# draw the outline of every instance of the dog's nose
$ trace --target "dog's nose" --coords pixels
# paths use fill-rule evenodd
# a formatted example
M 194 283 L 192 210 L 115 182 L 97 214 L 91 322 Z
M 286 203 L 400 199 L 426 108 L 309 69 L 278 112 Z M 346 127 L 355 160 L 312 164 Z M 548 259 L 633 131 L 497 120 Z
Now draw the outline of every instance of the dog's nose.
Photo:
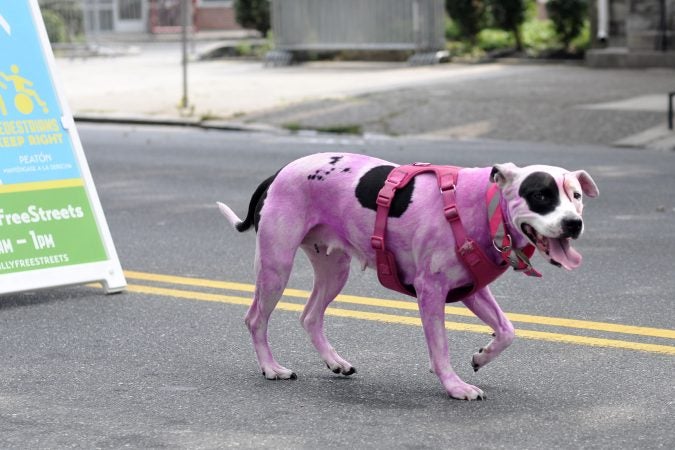
M 562 229 L 564 237 L 569 237 L 575 239 L 579 237 L 583 228 L 583 223 L 582 219 L 578 218 L 574 218 L 570 219 L 563 219 L 562 224 Z

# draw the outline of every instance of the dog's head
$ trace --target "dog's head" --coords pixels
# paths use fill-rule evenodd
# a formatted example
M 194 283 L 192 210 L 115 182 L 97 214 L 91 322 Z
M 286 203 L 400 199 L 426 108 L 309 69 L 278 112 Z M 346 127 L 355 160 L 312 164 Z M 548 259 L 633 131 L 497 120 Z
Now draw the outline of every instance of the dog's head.
M 547 260 L 553 264 L 570 270 L 578 267 L 581 262 L 581 256 L 570 244 L 571 239 L 577 239 L 583 232 L 584 227 L 582 216 L 584 195 L 593 198 L 599 195 L 598 188 L 589 174 L 582 170 L 571 172 L 559 167 L 537 165 L 520 168 L 511 163 L 494 165 L 489 179 L 499 186 L 508 206 L 508 214 L 512 224 L 528 241 L 532 243 Z

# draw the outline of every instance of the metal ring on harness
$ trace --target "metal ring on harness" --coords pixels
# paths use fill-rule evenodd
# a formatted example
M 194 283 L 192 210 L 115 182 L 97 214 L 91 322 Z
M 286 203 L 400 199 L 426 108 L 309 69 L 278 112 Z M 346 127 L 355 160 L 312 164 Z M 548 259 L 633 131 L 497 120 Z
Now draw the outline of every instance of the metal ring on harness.
M 506 234 L 504 237 L 508 238 L 508 244 L 503 247 L 501 247 L 496 243 L 494 239 L 492 241 L 494 247 L 497 251 L 501 253 L 510 252 L 512 248 L 512 239 L 510 235 Z

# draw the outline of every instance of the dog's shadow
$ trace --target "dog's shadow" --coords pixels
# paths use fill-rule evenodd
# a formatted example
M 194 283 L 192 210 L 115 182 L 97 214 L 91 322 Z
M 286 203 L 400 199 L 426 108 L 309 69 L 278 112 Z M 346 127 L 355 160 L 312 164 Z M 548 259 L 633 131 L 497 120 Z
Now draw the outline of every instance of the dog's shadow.
M 477 384 L 488 393 L 488 399 L 484 401 L 466 401 L 454 399 L 444 392 L 435 375 L 427 372 L 415 374 L 381 376 L 380 374 L 364 372 L 348 377 L 330 374 L 323 374 L 316 371 L 309 371 L 305 374 L 299 372 L 297 380 L 291 381 L 287 388 L 281 387 L 282 391 L 287 391 L 286 395 L 299 395 L 305 397 L 306 401 L 319 404 L 328 404 L 350 408 L 361 408 L 396 411 L 433 410 L 443 411 L 454 410 L 468 404 L 470 408 L 481 408 L 477 405 L 492 405 L 512 402 L 514 397 L 522 399 L 530 397 L 518 387 L 516 391 L 488 383 L 482 383 L 476 380 L 465 380 Z M 267 385 L 264 390 L 274 390 L 287 381 L 273 382 L 262 380 Z

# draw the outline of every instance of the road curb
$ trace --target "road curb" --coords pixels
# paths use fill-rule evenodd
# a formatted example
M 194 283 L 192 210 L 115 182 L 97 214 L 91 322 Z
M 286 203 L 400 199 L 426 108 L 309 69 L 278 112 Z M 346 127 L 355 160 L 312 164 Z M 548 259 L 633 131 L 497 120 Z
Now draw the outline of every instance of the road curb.
M 74 117 L 76 122 L 91 123 L 98 123 L 121 124 L 159 126 L 177 126 L 228 131 L 249 132 L 261 132 L 279 134 L 289 134 L 288 130 L 265 124 L 248 124 L 234 121 L 214 120 L 204 120 L 196 118 L 186 117 L 154 116 L 149 116 L 130 114 L 104 114 L 76 113 Z
M 659 125 L 659 126 L 651 128 L 639 133 L 635 134 L 614 142 L 612 145 L 616 147 L 623 147 L 642 148 L 669 151 L 675 151 L 675 132 L 669 129 L 664 125 Z
M 74 115 L 75 122 L 159 126 L 174 126 L 198 128 L 206 130 L 213 130 L 264 133 L 286 135 L 299 133 L 268 124 L 250 124 L 236 121 L 218 120 L 206 120 L 190 117 L 160 116 L 148 116 L 128 113 L 110 113 L 106 114 L 84 113 L 78 113 Z M 675 151 L 675 133 L 661 125 L 627 137 L 609 144 L 614 147 L 637 148 L 666 151 Z M 432 139 L 446 139 L 442 136 L 436 137 L 421 135 L 409 135 L 413 137 Z

